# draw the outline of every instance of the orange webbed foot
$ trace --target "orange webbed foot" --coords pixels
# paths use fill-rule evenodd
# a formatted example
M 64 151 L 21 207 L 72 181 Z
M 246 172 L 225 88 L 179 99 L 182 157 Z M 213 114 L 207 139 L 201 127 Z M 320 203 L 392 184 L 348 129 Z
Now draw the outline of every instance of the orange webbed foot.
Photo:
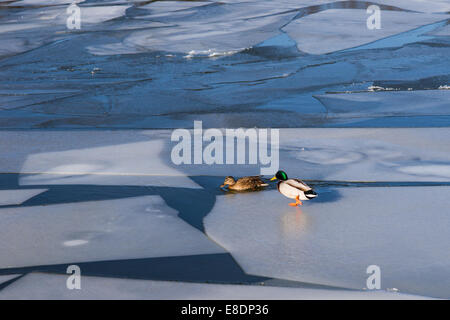
M 289 203 L 290 206 L 297 207 L 295 206 L 303 205 L 303 204 L 300 200 L 298 195 L 295 199 L 297 201 L 294 203 Z
M 303 205 L 303 204 L 300 200 L 298 195 L 296 198 L 296 204 L 299 205 Z

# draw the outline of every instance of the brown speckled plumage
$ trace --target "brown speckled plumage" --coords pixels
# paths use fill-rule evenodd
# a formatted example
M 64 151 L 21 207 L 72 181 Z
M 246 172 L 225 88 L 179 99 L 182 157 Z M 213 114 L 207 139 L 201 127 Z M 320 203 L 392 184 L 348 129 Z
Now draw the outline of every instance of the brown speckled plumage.
M 243 177 L 239 179 L 236 182 L 233 177 L 229 176 L 227 178 L 226 176 L 224 183 L 221 187 L 228 185 L 228 189 L 238 191 L 253 190 L 261 188 L 267 186 L 268 184 L 263 181 L 260 177 L 261 176 L 253 176 Z

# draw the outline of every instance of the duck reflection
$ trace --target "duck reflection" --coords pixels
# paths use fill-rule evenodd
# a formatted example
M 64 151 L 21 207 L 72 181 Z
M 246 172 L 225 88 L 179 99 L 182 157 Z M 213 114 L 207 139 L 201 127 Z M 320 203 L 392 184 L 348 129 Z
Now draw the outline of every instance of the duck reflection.
M 311 224 L 310 217 L 306 214 L 306 210 L 296 206 L 294 211 L 292 208 L 287 209 L 281 216 L 281 227 L 282 235 L 290 239 L 299 239 L 307 230 Z

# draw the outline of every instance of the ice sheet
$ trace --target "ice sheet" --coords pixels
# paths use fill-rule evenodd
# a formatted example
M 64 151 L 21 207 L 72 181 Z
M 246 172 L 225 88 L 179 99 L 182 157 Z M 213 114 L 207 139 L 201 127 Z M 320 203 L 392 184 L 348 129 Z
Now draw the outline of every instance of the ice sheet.
M 447 128 L 435 129 L 384 129 L 288 129 L 280 132 L 280 168 L 285 170 L 291 176 L 298 176 L 305 179 L 322 180 L 368 181 L 448 181 L 449 177 L 448 170 L 450 165 L 449 150 L 448 144 L 450 132 Z
M 162 2 L 154 2 L 145 4 L 139 6 L 140 9 L 144 9 L 151 10 L 152 14 L 160 13 L 162 14 L 166 13 L 171 12 L 193 8 L 199 6 L 204 6 L 213 3 L 208 1 L 197 1 L 193 2 L 189 1 L 166 1 Z
M 0 43 L 2 43 L 0 51 L 0 57 L 13 55 L 37 48 L 43 45 L 59 41 L 65 41 L 72 36 L 76 35 L 76 30 L 72 32 L 67 29 L 66 25 L 69 15 L 67 11 L 68 6 L 73 2 L 79 3 L 80 9 L 81 23 L 80 28 L 84 31 L 96 31 L 102 28 L 102 23 L 114 19 L 124 16 L 127 9 L 131 7 L 130 5 L 108 5 L 105 3 L 101 6 L 86 6 L 80 1 L 69 1 L 64 0 L 46 1 L 40 1 L 27 0 L 20 2 L 15 2 L 8 4 L 12 6 L 19 6 L 18 9 L 11 10 L 9 14 L 4 17 L 3 23 L 0 33 Z
M 436 30 L 430 32 L 429 35 L 436 36 L 450 36 L 450 25 L 447 24 L 447 25 L 443 27 Z
M 124 16 L 127 9 L 132 6 L 127 6 L 115 5 L 115 6 L 81 7 L 82 17 L 82 24 L 86 23 L 87 24 L 94 24 L 101 23 L 106 21 Z M 63 17 L 63 21 L 66 21 L 67 15 Z
M 18 205 L 35 196 L 41 193 L 46 191 L 48 189 L 23 189 L 21 190 L 0 190 L 0 206 L 11 205 Z
M 212 211 L 205 219 L 205 227 L 208 235 L 227 249 L 247 273 L 264 276 L 358 289 L 366 287 L 367 274 L 366 270 L 371 264 L 381 267 L 381 288 L 397 288 L 402 292 L 445 298 L 449 298 L 450 276 L 449 236 L 450 218 L 447 211 L 443 209 L 448 201 L 450 187 L 401 187 L 333 188 L 329 187 L 317 189 L 319 195 L 317 199 L 305 202 L 302 207 L 293 208 L 287 205 L 291 200 L 284 197 L 274 189 L 257 193 L 237 194 L 219 197 Z
M 399 92 L 391 91 L 387 91 L 372 93 L 329 94 L 316 96 L 324 105 L 330 114 L 330 116 L 338 116 L 342 115 L 349 116 L 359 116 L 363 115 L 380 116 L 394 115 L 397 116 L 402 115 L 406 116 L 411 115 L 450 115 L 450 91 L 446 90 L 423 90 L 421 91 L 403 91 Z
M 298 49 L 304 52 L 312 54 L 323 54 L 359 46 L 371 42 L 423 26 L 429 24 L 444 20 L 445 16 L 438 14 L 429 14 L 393 11 L 382 11 L 381 15 L 382 27 L 378 29 L 371 30 L 367 28 L 366 22 L 368 15 L 365 10 L 349 9 L 330 9 L 292 21 L 282 29 L 297 42 Z M 322 41 L 315 41 L 320 38 Z
M 53 153 L 47 153 L 30 156 L 24 164 L 22 169 L 22 173 L 41 173 L 65 175 L 69 176 L 74 175 L 123 175 L 127 176 L 154 175 L 164 172 L 164 175 L 173 175 L 175 171 L 166 165 L 161 161 L 157 161 L 158 152 L 161 152 L 164 145 L 163 141 L 153 140 L 153 141 L 133 143 L 103 147 L 99 147 L 87 149 L 78 149 Z M 40 179 L 36 175 L 33 179 Z
M 224 253 L 223 249 L 205 237 L 205 235 L 182 220 L 177 216 L 178 212 L 171 208 L 158 196 L 139 197 L 115 200 L 80 202 L 54 205 L 7 208 L 0 209 L 0 268 L 18 267 L 92 261 L 189 255 L 193 254 Z
M 255 164 L 231 165 L 186 164 L 176 165 L 171 161 L 171 152 L 176 143 L 170 141 L 171 130 L 124 131 L 50 131 L 42 132 L 38 135 L 32 131 L 2 131 L 0 143 L 3 160 L 0 164 L 0 172 L 19 174 L 19 184 L 24 185 L 58 185 L 67 184 L 114 185 L 118 184 L 140 186 L 147 185 L 198 189 L 202 188 L 190 177 L 198 175 L 216 176 L 260 174 L 260 169 L 266 165 Z M 448 142 L 450 138 L 450 128 L 360 129 L 339 129 L 311 128 L 309 129 L 280 129 L 280 143 L 279 168 L 284 169 L 288 174 L 314 180 L 370 181 L 449 181 L 450 149 Z M 224 158 L 228 151 L 224 142 Z
M 56 184 L 109 184 L 169 186 L 192 188 L 201 188 L 197 184 L 187 177 L 172 164 L 168 147 L 170 143 L 170 131 L 150 132 L 98 132 L 48 132 L 43 135 L 30 132 L 3 134 L 0 143 L 4 145 L 4 152 L 2 156 L 6 159 L 0 166 L 0 172 L 19 172 L 26 175 L 19 181 L 23 185 Z M 14 139 L 18 144 L 11 144 Z M 20 149 L 16 146 L 21 144 Z
M 422 89 L 421 79 L 431 78 L 447 70 L 446 49 L 442 47 L 431 47 L 423 45 L 386 52 L 366 52 L 355 62 L 346 54 L 345 59 L 318 56 L 291 59 L 252 61 L 256 58 L 248 55 L 231 56 L 217 62 L 193 59 L 187 63 L 183 57 L 173 58 L 173 62 L 141 57 L 133 64 L 132 70 L 117 70 L 117 65 L 127 64 L 125 57 L 121 57 L 120 62 L 99 62 L 86 66 L 77 66 L 75 61 L 67 61 L 61 57 L 57 58 L 65 50 L 78 50 L 67 42 L 46 47 L 46 55 L 59 59 L 56 66 L 43 62 L 36 65 L 32 56 L 23 56 L 15 62 L 16 66 L 0 74 L 6 79 L 11 77 L 16 85 L 8 91 L 8 99 L 19 95 L 25 99 L 6 104 L 9 111 L 0 110 L 0 126 L 16 128 L 38 127 L 43 128 L 62 127 L 171 128 L 192 126 L 193 120 L 204 120 L 204 125 L 211 127 L 234 126 L 305 127 L 337 126 L 365 126 L 361 122 L 366 119 L 343 117 L 339 119 L 328 117 L 317 101 L 311 102 L 312 96 L 330 91 L 366 90 L 373 82 L 399 80 L 412 82 L 412 88 Z M 67 93 L 72 96 L 61 99 L 63 93 L 45 94 L 26 94 L 22 87 L 51 90 L 52 85 L 54 90 L 62 87 L 82 89 L 83 94 Z M 429 117 L 418 124 L 416 119 L 404 119 L 402 126 L 412 127 L 437 126 Z M 386 118 L 382 127 L 397 126 L 396 119 Z M 253 48 L 255 53 L 268 54 L 269 47 Z M 96 67 L 100 67 L 101 71 L 92 76 L 91 72 Z M 48 73 L 48 68 L 61 69 L 55 73 Z M 129 73 L 141 80 L 131 81 Z M 447 83 L 444 81 L 430 88 L 436 88 Z M 266 107 L 276 106 L 275 111 L 268 111 Z M 445 119 L 441 119 L 440 126 L 445 126 Z M 268 58 L 279 59 L 279 54 Z M 128 84 L 118 84 L 122 79 Z M 27 106 L 19 110 L 11 108 Z M 147 66 L 143 72 L 142 64 Z M 85 42 L 79 39 L 80 45 Z
M 445 0 L 433 0 L 429 1 L 417 0 L 378 0 L 377 3 L 382 4 L 390 5 L 406 9 L 415 11 L 432 13 L 437 12 L 446 12 L 450 11 L 450 4 Z
M 9 281 L 20 276 L 20 274 L 12 274 L 10 275 L 1 275 L 0 278 L 0 289 L 4 283 Z
M 206 284 L 154 281 L 145 281 L 91 277 L 81 277 L 81 290 L 67 290 L 66 285 L 67 276 L 35 273 L 31 273 L 0 292 L 0 300 L 15 299 L 137 299 L 169 299 L 206 300 L 210 299 L 241 300 L 283 299 L 287 300 L 296 299 L 388 299 L 426 299 L 425 297 L 381 291 L 366 292 L 360 291 L 332 290 L 297 288 L 290 288 L 244 285 Z
M 407 34 L 403 33 L 365 46 L 366 50 L 357 50 L 326 55 L 309 55 L 298 52 L 296 40 L 279 30 L 284 24 L 288 26 L 321 14 L 328 15 L 331 8 L 357 7 L 361 9 L 345 9 L 353 16 L 361 11 L 366 18 L 365 3 L 336 2 L 322 7 L 313 1 L 255 2 L 235 2 L 229 3 L 213 3 L 168 11 L 163 3 L 148 3 L 145 8 L 131 7 L 123 12 L 110 3 L 102 8 L 106 12 L 126 15 L 112 20 L 90 23 L 88 12 L 81 31 L 68 31 L 65 25 L 65 5 L 42 8 L 29 7 L 8 12 L 0 36 L 1 50 L 10 55 L 17 50 L 29 50 L 21 54 L 5 57 L 0 63 L 0 122 L 2 128 L 172 128 L 190 126 L 193 120 L 203 119 L 209 127 L 233 126 L 308 127 L 378 126 L 427 127 L 445 126 L 449 116 L 436 115 L 426 118 L 389 118 L 385 121 L 374 117 L 337 119 L 327 116 L 323 108 L 315 109 L 317 102 L 311 103 L 312 95 L 335 91 L 367 89 L 374 82 L 403 80 L 418 84 L 422 81 L 448 74 L 448 49 L 445 37 L 430 36 L 431 29 L 442 27 L 434 24 Z M 396 9 L 382 7 L 382 13 L 410 14 Z M 387 48 L 386 41 L 403 46 L 394 50 Z M 334 31 L 340 43 L 347 43 L 340 32 Z M 429 88 L 435 89 L 448 83 L 443 82 Z M 191 6 L 185 2 L 178 2 L 179 7 Z M 411 18 L 418 26 L 424 21 Z M 81 9 L 93 7 L 83 3 Z M 325 40 L 313 43 L 327 45 Z M 320 32 L 327 30 L 313 25 Z M 347 21 L 346 14 L 338 19 Z M 447 15 L 439 14 L 443 21 Z M 423 88 L 413 85 L 414 90 Z M 170 52 L 156 50 L 176 50 Z
M 16 1 L 8 5 L 13 6 L 17 6 L 17 5 L 21 6 L 25 6 L 29 5 L 34 6 L 48 6 L 66 4 L 70 4 L 74 2 L 78 4 L 83 2 L 86 0 L 72 0 L 74 1 L 66 0 L 19 0 L 21 1 Z
M 2 30 L 2 32 L 12 32 L 11 28 L 15 28 L 19 30 L 34 28 L 52 27 L 56 30 L 66 28 L 66 21 L 69 15 L 66 11 L 70 4 L 75 3 L 80 6 L 81 29 L 85 23 L 88 25 L 101 23 L 124 15 L 126 10 L 132 6 L 128 5 L 108 5 L 109 3 L 105 3 L 100 6 L 91 5 L 86 7 L 83 1 L 75 1 L 57 0 L 52 3 L 47 3 L 39 1 L 25 0 L 22 2 L 16 2 L 9 5 L 22 6 L 32 6 L 26 10 L 19 13 L 18 19 L 8 19 L 11 25 L 6 25 L 10 27 Z M 9 17 L 14 17 L 14 15 L 10 15 Z M 127 3 L 125 0 L 123 3 Z
M 446 20 L 445 20 L 430 24 L 396 35 L 373 42 L 354 48 L 349 49 L 344 51 L 363 50 L 369 49 L 392 48 L 399 48 L 405 45 L 420 42 L 425 42 L 430 41 L 434 38 L 427 35 L 435 30 L 440 28 L 446 24 Z
M 222 55 L 243 50 L 259 43 L 277 34 L 278 29 L 294 17 L 295 13 L 290 13 L 270 15 L 281 11 L 276 8 L 268 8 L 253 4 L 251 10 L 244 4 L 239 4 L 240 10 L 223 6 L 216 6 L 218 10 L 210 10 L 207 16 L 198 22 L 196 16 L 202 13 L 192 13 L 192 18 L 183 20 L 182 26 L 177 28 L 169 28 L 155 29 L 151 35 L 146 31 L 135 31 L 123 41 L 126 46 L 132 45 L 149 50 L 157 50 L 173 52 L 179 52 L 193 55 L 206 52 L 210 55 Z M 172 13 L 168 21 L 177 21 Z M 261 17 L 255 18 L 260 10 Z M 220 23 L 218 20 L 220 13 Z

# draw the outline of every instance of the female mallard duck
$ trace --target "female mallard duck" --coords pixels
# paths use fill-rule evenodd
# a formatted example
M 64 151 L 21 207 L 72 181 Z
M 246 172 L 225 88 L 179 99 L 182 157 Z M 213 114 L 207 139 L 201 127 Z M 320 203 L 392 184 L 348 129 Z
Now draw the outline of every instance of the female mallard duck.
M 294 199 L 297 201 L 294 203 L 289 203 L 290 206 L 295 206 L 302 205 L 301 200 L 309 200 L 313 198 L 317 197 L 317 193 L 310 187 L 302 181 L 298 179 L 288 179 L 287 174 L 283 171 L 278 171 L 275 176 L 270 180 L 276 180 L 276 179 L 280 180 L 277 185 L 278 191 L 285 196 L 292 199 Z
M 268 186 L 268 184 L 263 181 L 260 177 L 261 176 L 250 176 L 241 178 L 236 181 L 235 180 L 232 176 L 227 176 L 225 179 L 224 184 L 220 186 L 224 188 L 227 184 L 230 190 L 241 191 L 258 189 L 262 187 Z

